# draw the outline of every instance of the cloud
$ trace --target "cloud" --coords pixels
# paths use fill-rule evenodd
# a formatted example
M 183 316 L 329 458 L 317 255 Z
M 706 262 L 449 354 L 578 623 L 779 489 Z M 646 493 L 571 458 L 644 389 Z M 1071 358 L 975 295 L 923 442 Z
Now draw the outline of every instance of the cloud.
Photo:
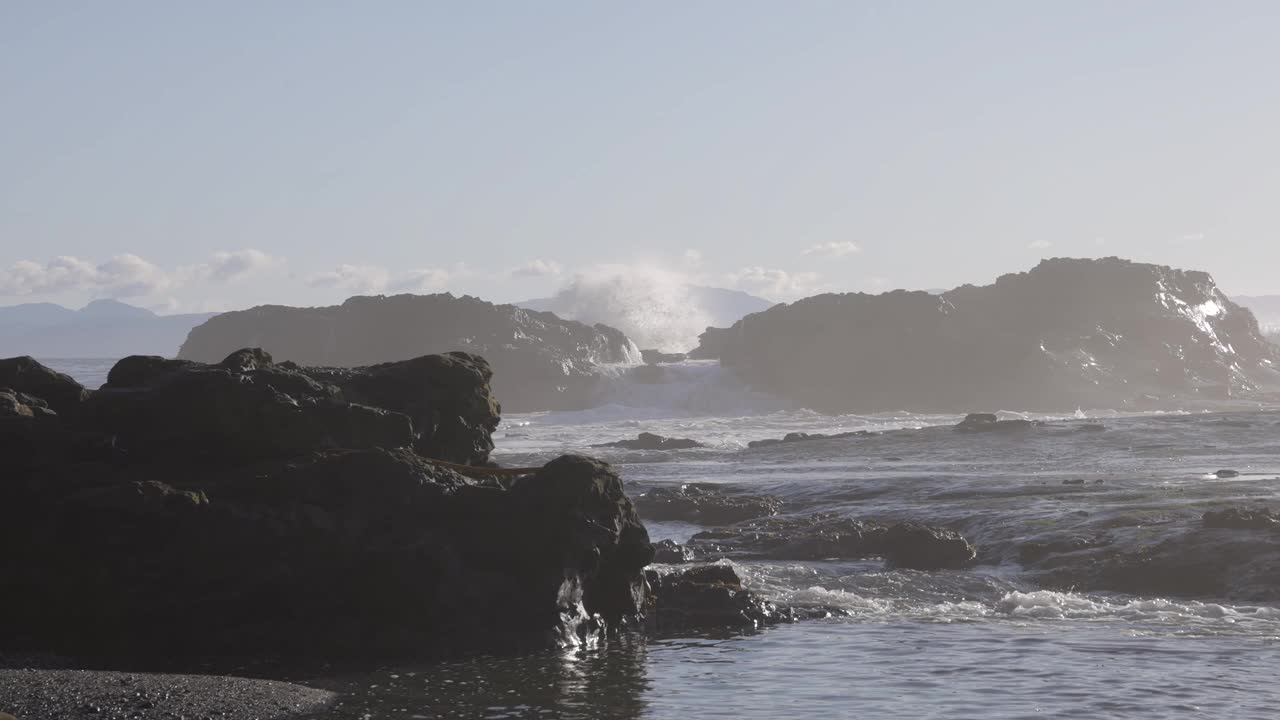
M 802 254 L 806 256 L 833 257 L 842 257 L 847 255 L 860 253 L 861 249 L 858 245 L 850 241 L 844 241 L 842 242 L 830 242 L 814 245 L 804 250 Z
M 379 294 L 389 291 L 414 293 L 440 289 L 457 279 L 471 274 L 465 264 L 459 263 L 450 269 L 429 267 L 410 270 L 397 274 L 383 267 L 368 265 L 342 264 L 330 271 L 313 274 L 305 281 L 309 287 L 342 289 L 356 293 Z
M 1028 244 L 1028 249 L 1041 250 L 1047 249 L 1052 246 L 1052 242 L 1042 239 L 1038 239 Z
M 820 274 L 810 272 L 802 272 L 794 273 L 779 269 L 769 269 L 757 266 L 744 268 L 724 278 L 733 287 L 774 300 L 792 300 L 816 293 L 822 289 Z
M 562 267 L 558 262 L 535 259 L 519 267 L 512 269 L 509 273 L 510 278 L 535 277 L 540 277 L 559 276 L 563 271 Z
M 362 293 L 377 293 L 383 291 L 390 281 L 390 273 L 386 269 L 374 266 L 343 264 L 330 271 L 314 274 L 307 279 L 306 284 L 314 288 L 333 288 Z
M 399 277 L 392 285 L 394 290 L 405 292 L 420 292 L 443 288 L 453 279 L 453 273 L 447 269 L 435 268 L 423 268 L 410 271 Z
M 245 249 L 232 252 L 216 252 L 210 261 L 201 267 L 202 275 L 215 282 L 230 282 L 240 280 L 255 273 L 272 268 L 283 263 L 283 259 L 274 257 L 255 249 Z
M 147 260 L 132 254 L 122 254 L 96 265 L 91 262 L 70 256 L 58 256 L 44 265 L 26 260 L 18 261 L 8 270 L 0 271 L 0 295 L 15 296 L 55 294 L 68 291 L 88 291 L 99 296 L 115 298 L 128 298 L 149 296 L 177 285 L 175 278 Z

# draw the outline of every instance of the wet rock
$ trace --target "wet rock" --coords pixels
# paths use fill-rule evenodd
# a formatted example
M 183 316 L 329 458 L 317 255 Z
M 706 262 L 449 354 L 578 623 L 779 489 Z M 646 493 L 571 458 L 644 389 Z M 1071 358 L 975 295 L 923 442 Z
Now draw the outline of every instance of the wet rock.
M 1051 538 L 1024 542 L 1018 548 L 1018 561 L 1024 565 L 1030 565 L 1044 561 L 1049 558 L 1066 555 L 1088 550 L 1104 547 L 1109 544 L 1109 540 L 1103 537 L 1077 537 Z
M 686 353 L 668 353 L 653 349 L 647 349 L 641 351 L 642 358 L 645 363 L 651 365 L 682 362 L 687 359 Z
M 884 547 L 883 555 L 888 563 L 894 567 L 922 570 L 947 569 L 960 569 L 976 558 L 976 550 L 967 540 L 954 530 L 932 527 L 914 523 L 899 523 L 888 528 L 883 540 Z
M 1280 515 L 1275 514 L 1266 508 L 1228 508 L 1220 511 L 1207 511 L 1202 517 L 1202 521 L 1205 528 L 1215 528 L 1265 530 L 1280 530 Z
M 748 442 L 748 448 L 757 448 L 798 442 L 866 437 L 875 434 L 869 431 L 854 431 L 842 433 L 830 434 L 795 432 L 789 433 L 781 439 L 768 439 Z
M 952 428 L 956 431 L 973 433 L 984 432 L 1011 432 L 1025 430 L 1042 424 L 1042 423 L 1019 419 L 1011 420 L 999 420 L 995 414 L 987 413 L 970 413 L 959 423 Z
M 654 558 L 654 562 L 664 564 L 683 564 L 693 560 L 693 554 L 688 548 L 669 539 L 665 539 L 661 541 L 653 544 L 655 553 Z
M 1223 469 L 1215 472 L 1214 475 L 1220 479 L 1237 478 L 1240 474 L 1238 471 L 1229 469 Z
M 722 558 L 784 560 L 812 560 L 882 558 L 892 567 L 927 570 L 961 568 L 977 557 L 975 548 L 955 531 L 913 523 L 900 523 L 890 526 L 864 522 L 834 515 L 820 514 L 806 517 L 799 516 L 768 518 L 695 534 L 688 545 L 696 557 L 710 559 Z
M 782 503 L 778 498 L 771 496 L 743 495 L 729 493 L 714 484 L 700 483 L 690 483 L 676 487 L 666 487 L 656 488 L 636 497 L 634 501 L 641 515 L 647 519 L 657 521 L 681 521 L 705 525 L 729 525 L 746 520 L 770 516 L 777 513 Z
M 803 611 L 766 601 L 743 587 L 741 580 L 733 568 L 727 565 L 701 565 L 664 574 L 653 571 L 646 572 L 650 593 L 645 619 L 651 630 L 683 628 L 752 628 L 793 621 L 806 617 L 829 616 L 830 612 L 822 609 Z
M 674 450 L 700 448 L 706 446 L 691 439 L 669 438 L 651 433 L 643 432 L 635 440 L 624 440 L 594 445 L 593 447 L 599 447 L 620 448 L 634 450 Z
M 1066 485 L 1084 485 L 1086 481 L 1082 478 L 1069 478 L 1064 480 L 1063 480 L 1061 484 Z

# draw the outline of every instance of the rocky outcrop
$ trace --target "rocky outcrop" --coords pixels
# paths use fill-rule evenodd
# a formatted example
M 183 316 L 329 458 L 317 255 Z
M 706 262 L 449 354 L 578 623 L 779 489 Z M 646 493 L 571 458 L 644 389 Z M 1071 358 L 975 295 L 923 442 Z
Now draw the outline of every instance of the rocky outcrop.
M 681 362 L 687 359 L 686 353 L 671 353 L 653 349 L 641 350 L 641 355 L 644 362 L 650 365 L 676 363 Z
M 942 294 L 900 291 L 879 295 L 823 294 L 747 316 L 728 329 L 709 330 L 691 357 L 717 357 L 756 390 L 777 394 L 807 408 L 833 412 L 897 410 L 962 412 L 976 406 L 1055 411 L 1084 407 L 1137 408 L 1197 408 L 1273 396 L 1280 388 L 1280 352 L 1264 339 L 1252 314 L 1226 297 L 1207 274 L 1117 259 L 1084 260 L 1048 259 L 1028 272 L 1003 276 L 989 287 L 964 286 Z
M 777 514 L 782 502 L 776 497 L 746 494 L 730 493 L 712 483 L 689 483 L 676 487 L 659 487 L 640 494 L 633 500 L 644 518 L 655 521 L 681 521 L 711 526 L 730 525 L 747 520 L 767 517 Z
M 1022 419 L 1000 420 L 997 415 L 990 413 L 970 413 L 959 423 L 952 427 L 957 432 L 977 433 L 986 432 L 1015 432 L 1033 428 L 1044 423 Z
M 359 368 L 455 350 L 485 356 L 495 373 L 494 389 L 508 411 L 576 409 L 592 406 L 603 381 L 599 365 L 641 362 L 639 351 L 621 332 L 609 327 L 562 320 L 551 313 L 530 311 L 510 305 L 495 305 L 475 298 L 440 294 L 424 296 L 352 297 L 339 306 L 312 308 L 266 306 L 220 315 L 193 329 L 180 351 L 179 358 L 209 363 L 217 362 L 241 347 L 262 347 L 273 355 L 307 366 Z
M 964 568 L 976 558 L 976 550 L 965 538 L 953 530 L 914 523 L 899 523 L 889 526 L 830 515 L 768 518 L 695 534 L 687 546 L 690 553 L 697 559 L 756 559 L 802 561 L 880 557 L 891 567 L 923 570 Z
M 819 433 L 792 432 L 779 439 L 767 439 L 748 442 L 748 448 L 759 448 L 792 443 L 823 440 L 843 439 L 867 437 L 876 434 L 869 431 L 851 431 L 851 432 L 827 434 Z
M 594 445 L 593 447 L 606 448 L 618 448 L 634 450 L 672 450 L 691 449 L 704 447 L 704 445 L 694 440 L 681 438 L 670 438 L 645 432 L 639 434 L 636 439 L 618 441 Z
M 112 370 L 109 383 L 64 417 L 24 391 L 0 390 L 6 472 L 0 476 L 0 505 L 6 512 L 6 550 L 0 554 L 0 647 L 73 653 L 192 654 L 416 653 L 453 648 L 544 647 L 579 643 L 604 630 L 637 623 L 646 599 L 644 570 L 655 550 L 618 477 L 607 464 L 579 456 L 563 456 L 530 474 L 469 478 L 425 458 L 423 453 L 460 464 L 485 465 L 497 416 L 484 359 L 463 353 L 409 360 L 362 371 L 310 371 L 245 350 L 216 365 L 129 357 Z M 29 363 L 24 376 L 49 377 Z
M 74 414 L 88 397 L 89 392 L 69 376 L 52 370 L 28 356 L 0 359 L 0 386 L 41 400 L 56 412 L 68 415 Z

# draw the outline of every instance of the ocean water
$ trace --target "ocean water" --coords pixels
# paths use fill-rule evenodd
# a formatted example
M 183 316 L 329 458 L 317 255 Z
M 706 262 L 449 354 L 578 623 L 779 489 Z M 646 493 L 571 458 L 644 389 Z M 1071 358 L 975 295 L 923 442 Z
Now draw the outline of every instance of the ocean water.
M 1057 415 L 1001 414 L 1050 421 L 1047 426 L 1015 435 L 954 433 L 959 416 L 895 413 L 835 416 L 786 409 L 769 398 L 743 392 L 710 363 L 674 367 L 666 383 L 633 387 L 621 379 L 600 407 L 582 412 L 507 415 L 495 437 L 498 461 L 511 466 L 537 465 L 563 453 L 590 453 L 614 462 L 631 494 L 689 482 L 719 483 L 731 490 L 776 495 L 788 514 L 834 513 L 878 522 L 910 519 L 955 527 L 979 547 L 981 564 L 963 571 L 886 570 L 879 562 L 742 562 L 734 565 L 751 589 L 782 602 L 837 608 L 846 616 L 744 632 L 617 638 L 590 647 L 512 657 L 489 657 L 303 678 L 344 694 L 333 718 L 684 718 L 688 717 L 1031 718 L 1280 718 L 1280 606 L 1212 597 L 1188 598 L 1057 591 L 1039 588 L 1013 559 L 1018 543 L 1030 537 L 1111 528 L 1136 547 L 1159 539 L 1164 527 L 1224 505 L 1280 506 L 1280 412 L 1125 415 L 1107 410 L 1067 408 Z M 692 438 L 709 446 L 684 452 L 643 452 L 591 447 L 641 432 Z M 747 442 L 798 432 L 843 432 L 866 429 L 875 436 L 747 448 Z M 101 362 L 53 361 L 55 366 L 93 385 L 106 375 Z M 685 523 L 648 523 L 652 536 L 683 541 L 702 528 Z M 1085 422 L 1104 424 L 1105 432 L 1078 432 Z M 1211 473 L 1224 467 L 1240 476 L 1221 480 Z

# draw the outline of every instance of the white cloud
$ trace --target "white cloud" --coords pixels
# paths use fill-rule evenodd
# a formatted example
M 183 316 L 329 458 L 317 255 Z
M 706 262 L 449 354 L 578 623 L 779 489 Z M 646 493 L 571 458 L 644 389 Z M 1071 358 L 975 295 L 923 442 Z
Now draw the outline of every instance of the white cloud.
M 390 281 L 390 274 L 386 269 L 374 266 L 343 264 L 331 271 L 314 274 L 307 281 L 308 286 L 318 288 L 333 288 L 362 293 L 376 293 L 384 291 Z
M 834 242 L 835 241 L 814 245 L 804 250 L 802 254 L 806 256 L 833 257 L 841 257 L 852 254 L 861 253 L 861 248 L 852 241 Z
M 1052 242 L 1042 239 L 1038 239 L 1028 244 L 1028 249 L 1041 250 L 1047 249 L 1052 246 Z
M 792 300 L 819 292 L 822 288 L 820 275 L 813 272 L 800 272 L 794 273 L 779 269 L 770 269 L 756 266 L 744 268 L 725 277 L 730 286 L 773 300 Z
M 283 263 L 283 259 L 274 257 L 255 249 L 245 249 L 232 252 L 216 252 L 210 261 L 201 267 L 201 275 L 216 282 L 227 282 L 240 280 L 255 273 L 272 268 Z
M 558 276 L 563 272 L 563 268 L 558 262 L 535 259 L 519 267 L 513 269 L 509 272 L 509 276 L 513 278 L 530 277 L 541 277 Z
M 157 266 L 136 255 L 122 253 L 98 265 L 72 256 L 59 256 L 43 265 L 28 260 L 17 261 L 8 271 L 0 271 L 0 295 L 15 296 L 56 294 L 67 291 L 88 291 L 99 296 L 115 298 L 145 297 L 173 287 L 177 284 L 174 278 Z
M 424 268 L 410 271 L 398 278 L 393 284 L 393 289 L 405 292 L 421 292 L 440 289 L 446 286 L 453 277 L 453 273 L 447 269 L 435 268 Z

